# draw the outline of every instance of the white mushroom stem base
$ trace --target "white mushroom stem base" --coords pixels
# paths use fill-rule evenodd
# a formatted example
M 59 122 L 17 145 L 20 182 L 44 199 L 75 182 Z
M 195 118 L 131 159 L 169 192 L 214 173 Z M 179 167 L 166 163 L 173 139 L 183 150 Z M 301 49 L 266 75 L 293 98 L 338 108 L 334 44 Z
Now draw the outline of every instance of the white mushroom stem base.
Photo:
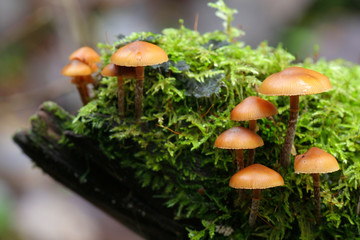
M 261 195 L 261 190 L 259 189 L 254 189 L 253 191 L 252 202 L 250 215 L 249 220 L 249 224 L 252 229 L 255 225 L 257 217 L 257 213 L 260 201 Z
M 253 164 L 254 163 L 255 153 L 255 149 L 249 149 L 248 152 L 248 157 L 247 166 L 249 166 Z M 249 129 L 255 133 L 256 133 L 257 120 L 250 120 L 249 123 Z
M 317 173 L 313 173 L 312 175 L 313 179 L 314 189 L 314 210 L 317 223 L 320 219 L 321 218 L 320 205 L 320 175 Z
M 294 141 L 296 127 L 298 118 L 299 106 L 299 97 L 298 95 L 296 96 L 290 96 L 290 115 L 287 130 L 283 147 L 280 158 L 280 162 L 283 167 L 287 168 L 290 166 L 291 160 L 291 151 Z

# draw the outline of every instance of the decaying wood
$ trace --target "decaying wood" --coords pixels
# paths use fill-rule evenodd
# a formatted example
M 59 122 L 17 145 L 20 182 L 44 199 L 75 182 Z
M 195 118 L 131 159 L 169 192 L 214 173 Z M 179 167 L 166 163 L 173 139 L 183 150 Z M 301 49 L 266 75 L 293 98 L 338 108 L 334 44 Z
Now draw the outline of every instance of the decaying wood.
M 72 132 L 61 129 L 61 122 L 65 121 L 43 107 L 40 107 L 37 116 L 45 126 L 46 131 L 41 131 L 33 124 L 32 128 L 28 131 L 20 131 L 14 135 L 14 140 L 39 168 L 56 180 L 92 203 L 145 238 L 157 240 L 180 239 L 186 239 L 185 224 L 173 219 L 174 214 L 170 209 L 165 207 L 163 201 L 152 197 L 154 193 L 147 189 L 142 188 L 134 178 L 133 173 L 129 170 L 120 168 L 104 155 L 97 147 L 97 143 L 92 139 L 81 135 L 77 135 Z M 66 136 L 66 140 L 69 144 L 58 144 L 62 136 Z

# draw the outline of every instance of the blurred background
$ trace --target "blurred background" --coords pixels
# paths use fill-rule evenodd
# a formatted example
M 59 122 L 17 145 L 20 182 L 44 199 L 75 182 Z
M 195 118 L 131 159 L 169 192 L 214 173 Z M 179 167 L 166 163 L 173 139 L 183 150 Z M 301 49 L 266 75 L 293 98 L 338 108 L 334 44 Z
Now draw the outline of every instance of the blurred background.
M 11 137 L 19 128 L 29 128 L 29 118 L 43 101 L 51 100 L 56 102 L 73 114 L 81 107 L 81 102 L 74 86 L 70 84 L 70 80 L 61 75 L 61 70 L 68 61 L 68 55 L 79 47 L 86 45 L 96 48 L 98 42 L 112 42 L 120 34 L 128 35 L 132 32 L 143 31 L 150 31 L 158 33 L 164 28 L 179 26 L 178 19 L 183 18 L 187 28 L 193 28 L 196 14 L 198 14 L 198 32 L 205 32 L 218 29 L 222 30 L 222 22 L 214 14 L 215 10 L 207 7 L 208 1 L 202 0 L 14 0 L 0 0 L 0 240 L 109 240 L 116 239 L 133 240 L 142 239 L 71 192 L 65 189 L 35 167 L 31 162 L 12 141 Z M 255 48 L 263 39 L 268 41 L 269 45 L 275 46 L 280 42 L 300 60 L 315 53 L 327 59 L 343 58 L 356 63 L 360 62 L 360 0 L 273 0 L 269 1 L 257 0 L 224 0 L 228 5 L 238 10 L 233 25 L 243 29 L 247 33 L 241 40 Z

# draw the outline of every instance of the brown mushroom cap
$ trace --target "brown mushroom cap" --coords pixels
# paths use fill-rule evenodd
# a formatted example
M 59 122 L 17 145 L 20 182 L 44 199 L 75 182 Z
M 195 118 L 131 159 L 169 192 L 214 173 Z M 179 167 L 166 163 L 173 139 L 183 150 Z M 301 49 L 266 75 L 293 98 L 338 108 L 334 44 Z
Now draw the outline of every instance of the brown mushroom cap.
M 113 76 L 117 76 L 119 75 L 119 71 L 117 69 L 116 65 L 111 63 L 107 65 L 106 65 L 103 69 L 101 73 L 104 76 L 110 77 Z
M 111 57 L 111 62 L 116 65 L 120 66 L 133 67 L 147 66 L 159 64 L 168 61 L 168 57 L 164 50 L 156 45 L 147 42 L 139 41 L 135 41 L 118 49 Z
M 295 157 L 294 167 L 296 173 L 327 173 L 336 171 L 340 169 L 339 165 L 336 159 L 332 155 L 321 149 L 316 147 L 311 147 L 306 153 L 299 155 Z
M 234 108 L 231 112 L 231 114 L 230 119 L 236 121 L 256 120 L 259 119 L 274 115 L 278 113 L 278 111 L 274 104 L 270 102 L 259 97 L 254 96 L 250 96 L 245 99 Z
M 322 74 L 312 70 L 299 67 L 290 67 L 280 72 L 275 73 L 266 78 L 260 86 L 259 92 L 265 95 L 284 96 L 307 95 L 319 93 L 331 90 L 332 86 L 328 78 Z
M 66 76 L 74 77 L 79 76 L 83 76 L 90 75 L 92 72 L 91 68 L 86 64 L 80 61 L 81 60 L 74 59 L 62 69 L 62 74 Z
M 253 149 L 264 145 L 264 143 L 261 137 L 252 131 L 246 128 L 237 126 L 238 127 L 233 127 L 220 134 L 217 138 L 214 145 L 215 147 L 225 149 Z
M 72 60 L 77 59 L 88 64 L 97 63 L 101 61 L 100 57 L 96 52 L 95 50 L 87 46 L 79 48 L 75 51 L 69 56 L 69 60 Z
M 275 171 L 263 165 L 259 164 L 253 164 L 239 171 L 232 176 L 229 183 L 229 187 L 240 189 L 264 189 L 284 185 L 284 181 L 281 175 Z

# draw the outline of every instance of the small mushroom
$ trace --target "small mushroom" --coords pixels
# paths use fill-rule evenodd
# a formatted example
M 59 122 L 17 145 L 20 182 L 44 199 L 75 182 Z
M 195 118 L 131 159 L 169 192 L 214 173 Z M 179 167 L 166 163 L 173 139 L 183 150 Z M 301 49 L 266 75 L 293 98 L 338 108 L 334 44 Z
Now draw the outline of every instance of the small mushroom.
M 280 164 L 286 168 L 290 166 L 291 158 L 291 149 L 293 145 L 299 109 L 299 95 L 306 95 L 315 94 L 328 91 L 332 89 L 332 86 L 328 78 L 322 74 L 315 71 L 299 67 L 290 67 L 282 71 L 271 75 L 263 81 L 259 88 L 259 92 L 265 95 L 282 96 L 290 96 L 290 116 L 287 131 L 280 158 Z
M 86 64 L 76 59 L 74 60 L 73 60 L 62 69 L 62 74 L 66 76 L 72 77 L 71 79 L 71 83 L 75 84 L 76 86 L 82 101 L 83 105 L 86 105 L 89 101 L 90 97 L 89 96 L 88 90 L 86 86 L 90 78 L 88 78 L 88 77 L 92 72 L 91 68 Z
M 318 222 L 321 216 L 320 207 L 320 173 L 328 173 L 336 171 L 340 169 L 339 165 L 336 159 L 332 155 L 321 149 L 316 147 L 311 147 L 306 153 L 296 156 L 294 163 L 295 173 L 303 173 L 312 174 L 314 187 L 314 197 L 315 205 L 314 207 L 315 215 Z
M 245 121 L 249 120 L 249 129 L 254 132 L 256 132 L 257 119 L 265 118 L 269 116 L 272 116 L 278 113 L 278 111 L 274 104 L 270 102 L 259 97 L 251 96 L 246 98 L 234 108 L 231 112 L 230 119 L 236 121 Z M 248 149 L 248 165 L 254 164 L 255 149 Z
M 220 134 L 217 138 L 214 145 L 216 148 L 227 149 L 236 149 L 236 154 L 237 170 L 240 170 L 244 168 L 244 162 L 243 149 L 253 149 L 264 145 L 262 138 L 258 135 L 252 131 L 248 129 L 243 127 L 237 126 L 238 127 L 233 127 Z
M 116 76 L 117 78 L 118 92 L 118 112 L 121 119 L 123 119 L 125 115 L 124 100 L 124 77 L 135 77 L 135 70 L 134 68 L 124 67 L 120 67 L 114 64 L 110 63 L 104 67 L 101 73 L 104 76 L 110 77 L 112 76 Z
M 111 62 L 116 65 L 126 67 L 131 67 L 135 68 L 136 83 L 135 98 L 135 119 L 139 120 L 142 115 L 142 97 L 143 91 L 144 71 L 144 67 L 159 64 L 168 61 L 168 57 L 164 50 L 157 46 L 153 44 L 147 42 L 139 41 L 135 41 L 118 49 L 111 57 Z
M 284 186 L 284 181 L 281 175 L 275 171 L 263 165 L 259 164 L 253 164 L 239 171 L 231 177 L 229 184 L 230 187 L 237 189 L 252 189 L 253 191 L 251 210 L 249 218 L 249 223 L 250 227 L 254 227 L 256 220 L 257 216 L 257 212 L 261 196 L 261 189 L 264 189 L 279 186 Z
M 69 60 L 72 60 L 77 59 L 85 63 L 91 67 L 93 73 L 94 72 L 97 70 L 97 65 L 95 65 L 101 61 L 100 57 L 96 52 L 95 50 L 87 46 L 85 46 L 80 48 L 75 51 L 69 56 Z

